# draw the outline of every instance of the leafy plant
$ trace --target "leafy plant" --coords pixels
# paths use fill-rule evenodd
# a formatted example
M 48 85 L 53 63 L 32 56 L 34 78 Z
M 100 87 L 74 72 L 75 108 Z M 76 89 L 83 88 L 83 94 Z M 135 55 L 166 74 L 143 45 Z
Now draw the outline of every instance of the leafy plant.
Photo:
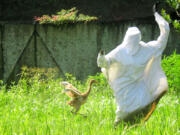
M 178 18 L 180 18 L 180 11 L 179 13 L 180 7 L 180 0 L 165 0 L 169 5 L 172 9 L 173 8 L 176 14 L 177 18 L 174 19 L 172 19 L 170 14 L 166 13 L 166 10 L 162 9 L 161 12 L 163 16 L 168 22 L 173 24 L 174 28 L 179 32 L 180 32 L 180 20 Z
M 41 24 L 53 24 L 58 25 L 68 23 L 84 22 L 96 21 L 99 18 L 92 16 L 85 15 L 83 14 L 79 14 L 79 12 L 75 7 L 68 10 L 64 10 L 63 8 L 60 12 L 57 12 L 57 14 L 49 16 L 50 15 L 44 15 L 41 17 L 35 17 L 34 19 Z
M 45 73 L 49 71 L 45 69 L 30 69 L 24 68 L 23 73 L 20 80 L 18 84 L 14 84 L 10 87 L 8 92 L 4 92 L 6 88 L 1 80 L 0 83 L 0 130 L 0 134 L 4 135 L 19 134 L 25 134 L 29 135 L 33 134 L 42 135 L 48 135 L 52 134 L 56 135 L 67 135 L 71 134 L 76 135 L 96 135 L 94 134 L 103 135 L 115 135 L 120 134 L 133 135 L 142 134 L 146 135 L 151 134 L 159 135 L 164 134 L 179 134 L 179 124 L 180 124 L 178 120 L 180 107 L 177 95 L 173 93 L 169 93 L 162 98 L 159 103 L 157 108 L 151 117 L 146 124 L 132 128 L 130 128 L 134 126 L 129 123 L 124 123 L 123 120 L 115 130 L 113 123 L 114 123 L 116 106 L 112 92 L 112 91 L 108 85 L 107 82 L 102 73 L 98 73 L 97 75 L 93 76 L 89 76 L 87 81 L 83 82 L 77 81 L 72 75 L 68 74 L 66 76 L 63 80 L 67 81 L 72 82 L 82 91 L 86 89 L 87 83 L 89 79 L 96 79 L 99 83 L 93 86 L 92 91 L 88 99 L 87 103 L 83 105 L 79 113 L 87 115 L 87 117 L 83 117 L 83 116 L 79 114 L 75 115 L 71 113 L 71 107 L 67 106 L 66 103 L 69 98 L 60 92 L 64 89 L 60 84 L 61 78 L 51 79 L 53 77 L 44 77 L 43 72 Z
M 178 92 L 179 94 L 180 86 L 180 56 L 178 53 L 177 55 L 175 51 L 172 55 L 168 56 L 164 56 L 163 61 L 162 59 L 162 64 L 163 70 L 164 70 L 166 75 L 168 79 L 169 91 L 171 92 L 175 91 L 173 92 Z
M 165 71 L 169 82 L 170 92 L 163 97 L 160 101 L 157 108 L 146 124 L 128 129 L 129 127 L 134 126 L 129 123 L 124 123 L 123 120 L 115 130 L 113 125 L 115 117 L 116 103 L 115 105 L 113 93 L 102 73 L 99 73 L 94 76 L 89 76 L 85 82 L 78 81 L 70 74 L 65 74 L 66 78 L 56 78 L 57 69 L 49 69 L 31 68 L 23 67 L 20 79 L 17 84 L 12 83 L 8 90 L 1 80 L 0 83 L 0 134 L 4 135 L 19 134 L 25 134 L 29 135 L 33 134 L 44 135 L 56 134 L 69 135 L 69 134 L 78 135 L 82 134 L 87 135 L 96 135 L 94 134 L 103 135 L 115 135 L 119 134 L 134 135 L 141 134 L 146 135 L 153 134 L 158 135 L 167 134 L 171 134 L 175 135 L 179 134 L 179 116 L 180 106 L 177 94 L 172 91 L 175 90 L 179 90 L 179 70 L 180 55 L 174 53 L 173 55 L 164 57 L 162 63 L 163 68 Z M 87 115 L 87 117 L 84 117 L 79 114 L 75 115 L 71 113 L 71 108 L 65 104 L 70 99 L 61 92 L 65 88 L 59 84 L 64 80 L 72 83 L 81 91 L 86 90 L 89 79 L 96 79 L 98 83 L 92 87 L 92 91 L 88 99 L 86 104 L 82 106 L 80 113 Z

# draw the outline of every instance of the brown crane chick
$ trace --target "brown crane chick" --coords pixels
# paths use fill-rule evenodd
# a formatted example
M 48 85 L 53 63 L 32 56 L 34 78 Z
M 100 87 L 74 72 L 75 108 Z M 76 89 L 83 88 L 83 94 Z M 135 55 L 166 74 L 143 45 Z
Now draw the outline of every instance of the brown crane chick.
M 88 97 L 91 90 L 91 87 L 93 83 L 97 83 L 97 81 L 93 79 L 91 80 L 90 80 L 87 91 L 83 93 L 82 93 L 78 90 L 73 85 L 68 82 L 61 82 L 62 85 L 64 85 L 65 89 L 63 92 L 64 93 L 68 96 L 72 98 L 71 100 L 66 103 L 71 106 L 76 110 L 74 112 L 72 111 L 75 115 L 78 112 L 82 104 L 83 105 L 85 103 L 86 103 Z

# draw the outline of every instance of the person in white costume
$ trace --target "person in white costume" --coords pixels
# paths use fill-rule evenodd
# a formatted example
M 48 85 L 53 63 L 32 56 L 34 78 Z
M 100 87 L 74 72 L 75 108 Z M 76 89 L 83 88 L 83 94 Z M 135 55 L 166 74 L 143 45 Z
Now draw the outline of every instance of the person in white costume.
M 97 63 L 98 65 L 107 79 L 110 85 L 113 90 L 117 106 L 115 123 L 116 125 L 122 120 L 126 119 L 133 114 L 143 109 L 149 105 L 152 105 L 151 109 L 147 115 L 146 114 L 145 121 L 149 118 L 154 110 L 159 100 L 164 94 L 168 89 L 168 85 L 166 76 L 162 69 L 161 64 L 161 57 L 162 53 L 166 46 L 170 29 L 169 30 L 169 25 L 167 21 L 161 16 L 156 12 L 154 14 L 157 23 L 160 29 L 160 35 L 157 40 L 146 43 L 141 40 L 141 33 L 137 27 L 132 27 L 128 28 L 123 41 L 120 45 L 119 44 L 116 48 L 106 55 L 101 52 L 98 54 Z

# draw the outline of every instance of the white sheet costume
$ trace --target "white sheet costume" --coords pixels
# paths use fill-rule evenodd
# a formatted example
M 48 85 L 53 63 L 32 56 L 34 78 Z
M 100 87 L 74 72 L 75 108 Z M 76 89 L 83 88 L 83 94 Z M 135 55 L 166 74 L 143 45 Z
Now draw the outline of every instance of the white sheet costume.
M 118 45 L 116 48 L 106 55 L 98 53 L 97 63 L 99 67 L 101 67 L 102 71 L 106 77 L 111 87 L 114 91 L 114 93 L 117 105 L 116 116 L 116 122 L 124 119 L 134 112 L 142 109 L 157 99 L 159 95 L 163 92 L 168 90 L 168 85 L 166 76 L 162 69 L 161 64 L 161 57 L 162 53 L 166 46 L 168 38 L 169 32 L 169 25 L 167 21 L 161 16 L 156 12 L 154 13 L 155 19 L 159 26 L 160 30 L 160 35 L 156 41 L 151 41 L 147 43 L 141 41 L 141 33 L 137 27 L 132 27 L 128 28 L 123 41 L 122 44 Z

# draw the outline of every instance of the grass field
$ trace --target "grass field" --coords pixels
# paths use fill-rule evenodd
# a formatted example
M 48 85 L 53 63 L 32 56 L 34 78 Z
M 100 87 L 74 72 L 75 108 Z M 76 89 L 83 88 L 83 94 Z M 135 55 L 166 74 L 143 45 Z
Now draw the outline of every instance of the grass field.
M 180 135 L 180 121 L 179 119 L 180 115 L 179 92 L 171 90 L 167 93 L 160 101 L 157 108 L 145 125 L 129 128 L 133 125 L 123 122 L 115 129 L 113 125 L 114 124 L 116 105 L 114 99 L 113 93 L 102 74 L 99 74 L 95 76 L 90 76 L 86 82 L 80 82 L 70 75 L 67 75 L 67 80 L 74 84 L 76 87 L 82 91 L 85 91 L 87 86 L 88 80 L 93 78 L 97 80 L 98 84 L 93 85 L 92 91 L 90 95 L 86 104 L 82 106 L 81 110 L 78 112 L 87 115 L 87 117 L 80 115 L 75 115 L 71 113 L 71 107 L 66 104 L 69 99 L 66 95 L 62 94 L 63 87 L 59 84 L 63 79 L 58 79 L 54 80 L 50 75 L 45 79 L 41 79 L 41 74 L 37 73 L 34 73 L 34 76 L 28 77 L 24 71 L 24 76 L 19 80 L 18 84 L 13 84 L 7 89 L 5 85 L 0 81 L 0 135 L 69 135 L 115 135 L 119 134 L 123 135 Z
M 66 103 L 68 97 L 62 94 L 63 87 L 59 85 L 60 80 L 55 81 L 51 80 L 45 82 L 41 81 L 34 82 L 30 87 L 25 80 L 21 80 L 21 82 L 17 85 L 13 85 L 8 92 L 4 92 L 3 87 L 1 87 L 0 100 L 0 135 L 16 135 L 25 134 L 32 135 L 30 134 L 47 135 L 45 134 L 60 135 L 104 135 L 129 134 L 130 135 L 134 134 L 141 135 L 176 135 L 180 134 L 179 128 L 180 126 L 179 115 L 180 117 L 180 107 L 178 98 L 176 94 L 170 93 L 164 96 L 160 102 L 157 109 L 149 120 L 144 126 L 140 126 L 127 130 L 126 126 L 130 127 L 130 124 L 119 124 L 118 128 L 114 129 L 113 123 L 115 118 L 115 111 L 116 107 L 111 89 L 105 84 L 98 84 L 93 86 L 92 92 L 89 98 L 87 103 L 81 108 L 80 113 L 86 114 L 87 118 L 81 115 L 74 115 L 70 112 L 72 107 L 67 106 Z M 75 86 L 77 86 L 82 91 L 86 88 L 85 84 L 81 84 L 77 81 L 73 81 Z M 100 82 L 103 81 L 99 79 Z

